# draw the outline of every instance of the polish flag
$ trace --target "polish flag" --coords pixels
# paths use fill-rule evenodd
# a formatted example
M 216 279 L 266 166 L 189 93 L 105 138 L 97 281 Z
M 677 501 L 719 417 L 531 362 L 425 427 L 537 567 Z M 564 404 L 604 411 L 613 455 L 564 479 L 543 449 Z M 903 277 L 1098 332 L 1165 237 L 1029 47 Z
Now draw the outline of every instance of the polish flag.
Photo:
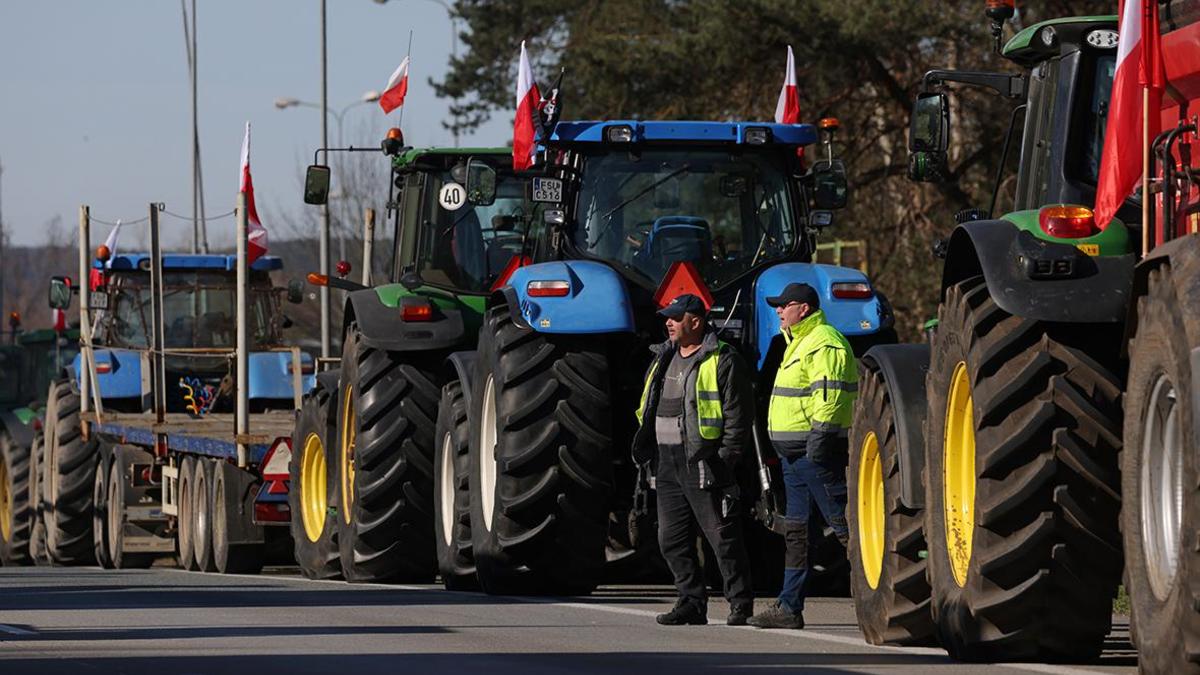
M 1095 223 L 1103 229 L 1108 225 L 1126 197 L 1132 193 L 1143 173 L 1143 123 L 1148 122 L 1148 138 L 1154 138 L 1160 131 L 1159 113 L 1164 86 L 1164 73 L 1161 50 L 1156 0 L 1123 0 L 1119 22 L 1119 43 L 1094 211 Z M 1143 90 L 1148 93 L 1149 119 L 1144 121 Z
M 384 92 L 378 101 L 385 115 L 403 105 L 407 93 L 410 58 L 406 56 L 390 77 Z
M 58 333 L 63 333 L 66 329 L 66 313 L 64 310 L 51 308 L 52 316 L 52 326 L 54 331 Z
M 267 252 L 268 242 L 268 232 L 261 224 L 256 209 L 249 160 L 250 138 L 250 124 L 247 120 L 241 155 L 241 166 L 239 191 L 245 194 L 248 227 L 247 242 L 247 264 L 250 265 Z
M 533 163 L 533 156 L 536 151 L 535 136 L 537 109 L 542 97 L 532 76 L 524 41 L 522 41 L 521 46 L 516 93 L 516 112 L 513 137 L 513 170 L 527 170 Z
M 106 239 L 104 245 L 109 250 L 109 259 L 105 266 L 111 267 L 111 262 L 117 253 L 117 243 L 122 223 L 120 219 L 118 219 Z
M 786 69 L 784 82 L 780 92 L 775 113 L 775 122 L 781 124 L 796 124 L 800 122 L 800 110 L 793 52 L 792 48 L 789 44 L 787 51 Z

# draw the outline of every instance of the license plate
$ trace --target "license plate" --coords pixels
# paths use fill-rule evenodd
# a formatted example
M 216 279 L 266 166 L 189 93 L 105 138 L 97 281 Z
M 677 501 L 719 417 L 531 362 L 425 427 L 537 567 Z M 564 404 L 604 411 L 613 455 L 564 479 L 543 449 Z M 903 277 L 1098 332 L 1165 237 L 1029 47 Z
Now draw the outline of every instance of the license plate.
M 89 293 L 89 304 L 92 309 L 99 309 L 104 310 L 108 308 L 108 296 L 106 293 L 95 291 Z
M 532 200 L 535 202 L 549 202 L 556 203 L 562 200 L 563 183 L 560 179 L 544 178 L 532 178 Z

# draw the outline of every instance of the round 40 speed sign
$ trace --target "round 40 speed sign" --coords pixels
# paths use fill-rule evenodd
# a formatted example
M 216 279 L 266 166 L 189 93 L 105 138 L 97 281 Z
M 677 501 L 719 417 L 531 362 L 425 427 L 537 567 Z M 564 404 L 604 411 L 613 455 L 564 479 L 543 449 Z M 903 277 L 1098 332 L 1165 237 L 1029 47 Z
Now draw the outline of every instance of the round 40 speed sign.
M 466 202 L 466 192 L 463 186 L 454 182 L 448 182 L 439 190 L 439 203 L 442 208 L 446 210 L 453 211 L 462 207 Z

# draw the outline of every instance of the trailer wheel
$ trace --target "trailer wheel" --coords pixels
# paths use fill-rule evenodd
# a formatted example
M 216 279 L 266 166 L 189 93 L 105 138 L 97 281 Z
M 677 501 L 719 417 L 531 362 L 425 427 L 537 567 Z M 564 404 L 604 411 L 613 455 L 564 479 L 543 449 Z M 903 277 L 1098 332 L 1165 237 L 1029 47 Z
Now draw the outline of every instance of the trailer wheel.
M 213 551 L 213 489 L 215 462 L 205 458 L 197 458 L 195 466 L 192 513 L 193 517 L 193 547 L 197 570 L 204 572 L 215 572 L 216 568 Z
M 548 336 L 514 325 L 507 306 L 490 308 L 480 337 L 477 379 L 479 392 L 472 404 L 470 447 L 470 480 L 472 536 L 478 576 L 484 591 L 495 594 L 535 593 L 586 594 L 594 589 L 602 578 L 612 483 L 611 424 L 608 365 L 604 354 L 595 350 L 596 338 Z
M 46 532 L 43 517 L 43 499 L 42 494 L 45 440 L 42 432 L 35 432 L 30 452 L 30 498 L 32 523 L 30 538 L 30 555 L 33 563 L 38 566 L 45 566 L 50 564 L 46 541 Z
M 331 451 L 334 446 L 330 442 L 335 436 L 335 408 L 332 393 L 319 378 L 315 387 L 304 401 L 293 432 L 291 460 L 289 466 L 289 492 L 290 526 L 294 547 L 294 556 L 304 576 L 311 579 L 333 579 L 341 576 L 336 519 L 337 489 L 336 458 Z
M 1080 327 L 1048 325 L 1010 315 L 996 305 L 981 277 L 974 277 L 950 288 L 940 309 L 927 386 L 925 533 L 927 537 L 932 616 L 940 642 L 956 658 L 964 660 L 1047 660 L 1086 659 L 1098 656 L 1111 625 L 1111 602 L 1120 581 L 1122 562 L 1118 517 L 1120 507 L 1118 457 L 1121 446 L 1121 384 L 1117 376 L 1065 340 L 1081 340 Z M 1094 327 L 1086 328 L 1093 350 L 1104 350 L 1104 334 Z
M 105 569 L 112 569 L 114 565 L 112 560 L 110 538 L 106 516 L 109 506 L 109 472 L 112 454 L 111 450 L 101 443 L 97 452 L 93 496 L 93 550 L 98 565 Z
M 194 532 L 195 521 L 194 510 L 194 494 L 196 462 L 192 457 L 181 456 L 179 463 L 179 473 L 177 509 L 177 555 L 180 567 L 185 570 L 194 571 L 198 568 L 195 553 Z
M 1129 350 L 1131 357 L 1126 406 L 1122 483 L 1124 499 L 1123 528 L 1132 623 L 1137 625 L 1136 643 L 1139 651 L 1139 669 L 1145 673 L 1200 673 L 1200 618 L 1192 595 L 1200 585 L 1200 557 L 1194 547 L 1200 526 L 1197 495 L 1198 468 L 1195 455 L 1196 437 L 1191 405 L 1192 386 L 1189 354 L 1197 343 L 1188 336 L 1180 317 L 1200 309 L 1196 296 L 1178 296 L 1170 266 L 1150 271 L 1148 293 L 1138 301 L 1138 329 Z
M 128 519 L 126 509 L 129 500 L 127 495 L 129 484 L 125 472 L 132 451 L 123 451 L 115 448 L 104 453 L 107 457 L 108 472 L 107 501 L 105 512 L 107 527 L 107 539 L 109 546 L 109 555 L 112 567 L 119 569 L 138 569 L 151 567 L 156 556 L 149 553 L 130 553 L 125 551 L 125 525 Z M 137 451 L 146 457 L 144 461 L 152 461 L 148 453 Z
M 212 489 L 212 532 L 214 565 L 217 571 L 223 574 L 258 574 L 262 570 L 265 559 L 265 543 L 261 526 L 252 523 L 254 488 L 258 484 L 251 475 L 229 463 L 219 460 L 214 463 Z
M 436 569 L 432 495 L 433 477 L 433 442 L 439 390 L 425 367 L 437 364 L 427 353 L 415 356 L 410 362 L 402 354 L 373 348 L 363 343 L 356 323 L 351 325 L 344 340 L 338 410 L 339 540 L 342 572 L 348 581 L 363 582 L 393 581 L 432 582 Z
M 443 386 L 441 402 L 439 406 L 435 439 L 435 468 L 434 491 L 435 525 L 438 530 L 437 545 L 438 567 L 444 586 L 450 590 L 473 590 L 478 588 L 471 538 L 469 474 L 469 429 L 467 405 L 460 382 L 452 381 Z
M 87 565 L 96 563 L 92 529 L 94 479 L 97 465 L 95 461 L 97 445 L 94 440 L 84 442 L 80 421 L 80 399 L 67 380 L 59 380 L 52 383 L 47 403 L 46 418 L 49 433 L 46 437 L 46 446 L 43 491 L 45 502 L 44 520 L 49 557 L 56 563 L 66 565 Z
M 848 517 L 851 528 L 849 539 L 850 580 L 859 627 L 869 644 L 925 645 L 933 640 L 933 625 L 929 610 L 930 588 L 926 576 L 925 544 L 922 509 L 905 507 L 900 498 L 901 482 L 898 433 L 894 409 L 883 373 L 869 362 L 863 362 L 850 437 Z
M 0 564 L 10 566 L 29 564 L 30 560 L 30 532 L 32 521 L 32 510 L 30 506 L 30 449 L 18 445 L 7 431 L 0 429 Z

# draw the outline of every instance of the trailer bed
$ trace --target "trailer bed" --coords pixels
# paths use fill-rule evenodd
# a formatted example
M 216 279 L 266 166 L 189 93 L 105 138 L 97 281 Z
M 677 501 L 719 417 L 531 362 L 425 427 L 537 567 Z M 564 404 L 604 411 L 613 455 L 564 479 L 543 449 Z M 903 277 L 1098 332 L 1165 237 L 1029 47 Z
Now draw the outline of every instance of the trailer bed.
M 165 435 L 168 450 L 189 454 L 236 460 L 238 439 L 247 445 L 249 463 L 260 464 L 274 440 L 291 435 L 295 420 L 295 411 L 287 410 L 253 414 L 249 418 L 249 433 L 239 439 L 235 433 L 234 414 L 212 414 L 198 419 L 182 413 L 166 414 L 163 423 L 157 423 L 153 413 L 118 413 L 106 412 L 98 417 L 90 411 L 84 420 L 92 433 L 124 443 L 154 448 L 158 435 Z

